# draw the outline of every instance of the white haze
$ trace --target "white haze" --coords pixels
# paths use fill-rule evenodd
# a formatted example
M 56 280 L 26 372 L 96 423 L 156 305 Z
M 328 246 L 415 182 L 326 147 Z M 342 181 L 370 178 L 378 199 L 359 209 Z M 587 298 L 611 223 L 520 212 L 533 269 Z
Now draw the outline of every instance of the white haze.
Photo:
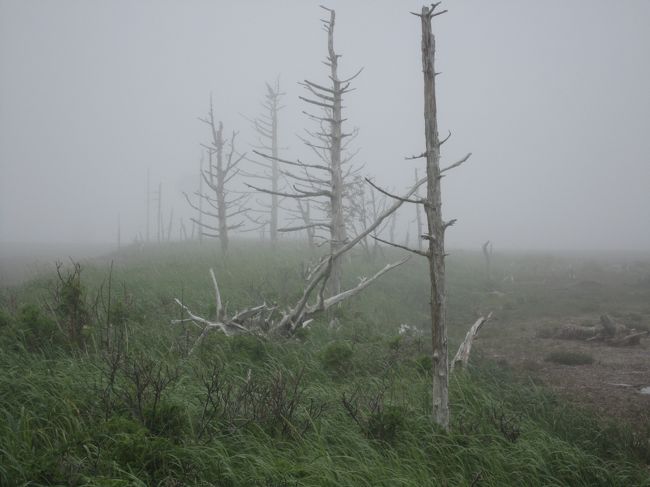
M 176 217 L 192 214 L 180 192 L 195 190 L 201 141 L 207 141 L 207 128 L 196 119 L 205 113 L 212 92 L 217 117 L 223 120 L 227 131 L 240 130 L 240 148 L 245 151 L 254 139 L 244 116 L 257 116 L 265 82 L 279 76 L 286 95 L 281 121 L 283 156 L 307 156 L 296 136 L 305 125 L 300 80 L 326 81 L 325 34 L 318 23 L 323 14 L 316 1 L 0 0 L 0 242 L 115 242 L 119 213 L 124 243 L 145 232 L 145 193 L 147 168 L 151 173 L 152 186 L 162 181 L 166 215 L 173 206 Z M 647 0 L 606 1 L 446 1 L 447 14 L 436 18 L 439 117 L 441 134 L 454 133 L 442 152 L 446 163 L 473 152 L 471 160 L 444 179 L 444 217 L 459 219 L 447 236 L 451 247 L 477 248 L 489 238 L 500 248 L 648 250 L 650 243 L 650 4 Z M 414 167 L 422 167 L 422 161 L 404 161 L 404 156 L 422 152 L 424 145 L 419 20 L 408 12 L 421 9 L 420 1 L 325 1 L 337 11 L 336 44 L 344 76 L 365 67 L 346 103 L 350 126 L 359 126 L 357 162 L 381 184 L 401 190 L 412 181 Z M 403 208 L 403 225 L 412 218 L 413 208 Z

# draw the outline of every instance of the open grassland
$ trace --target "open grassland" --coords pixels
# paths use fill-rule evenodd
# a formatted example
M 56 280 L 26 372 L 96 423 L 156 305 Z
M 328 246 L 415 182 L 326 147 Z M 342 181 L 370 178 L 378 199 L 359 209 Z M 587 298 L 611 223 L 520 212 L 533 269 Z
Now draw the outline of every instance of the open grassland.
M 603 421 L 559 399 L 528 374 L 481 357 L 480 342 L 470 370 L 455 373 L 451 382 L 452 433 L 437 431 L 430 422 L 430 336 L 427 331 L 429 293 L 425 262 L 414 258 L 290 340 L 211 334 L 192 355 L 187 354 L 197 333 L 193 325 L 169 325 L 180 313 L 175 296 L 201 315 L 212 316 L 216 310 L 208 268 L 213 267 L 230 310 L 266 302 L 290 303 L 301 290 L 302 277 L 311 256 L 299 247 L 286 244 L 274 252 L 257 244 L 240 242 L 225 261 L 211 245 L 180 244 L 140 249 L 128 248 L 118 254 L 82 263 L 81 284 L 85 320 L 81 335 L 72 343 L 64 325 L 68 309 L 52 297 L 57 279 L 54 270 L 17 288 L 4 288 L 0 300 L 0 485 L 50 485 L 399 486 L 502 486 L 507 485 L 650 486 L 650 448 L 648 430 Z M 650 267 L 640 261 L 625 265 L 548 256 L 518 255 L 496 256 L 489 282 L 480 253 L 455 252 L 448 258 L 450 350 L 454 350 L 475 317 L 493 309 L 495 317 L 483 331 L 490 340 L 500 336 L 506 347 L 509 335 L 522 321 L 605 311 L 629 316 L 643 326 L 650 314 Z M 346 268 L 345 283 L 353 285 L 359 275 L 369 275 L 399 255 L 391 252 L 372 263 L 356 255 Z M 423 332 L 398 336 L 402 322 Z

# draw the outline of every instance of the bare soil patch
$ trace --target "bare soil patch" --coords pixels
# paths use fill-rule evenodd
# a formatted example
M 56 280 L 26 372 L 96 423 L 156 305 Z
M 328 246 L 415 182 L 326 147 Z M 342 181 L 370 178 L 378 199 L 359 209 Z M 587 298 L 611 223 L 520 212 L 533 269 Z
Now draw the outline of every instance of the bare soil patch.
M 492 322 L 493 332 L 484 334 L 477 342 L 477 348 L 484 354 L 498 361 L 505 362 L 512 367 L 540 379 L 545 384 L 562 396 L 603 416 L 625 421 L 633 424 L 650 419 L 650 394 L 642 394 L 641 389 L 650 386 L 650 337 L 641 338 L 639 345 L 624 347 L 609 346 L 601 342 L 540 337 L 547 329 L 568 324 L 577 326 L 598 319 L 593 316 L 581 316 L 565 320 L 549 319 L 507 325 L 508 330 L 498 329 L 506 324 L 498 322 Z M 593 363 L 581 365 L 563 365 L 546 360 L 549 355 L 558 352 L 575 352 L 593 356 Z

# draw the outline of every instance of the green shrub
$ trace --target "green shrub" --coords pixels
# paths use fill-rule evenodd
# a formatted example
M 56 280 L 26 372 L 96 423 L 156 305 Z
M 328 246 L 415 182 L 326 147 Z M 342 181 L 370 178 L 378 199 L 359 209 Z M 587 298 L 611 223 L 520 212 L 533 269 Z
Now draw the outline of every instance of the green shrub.
M 592 364 L 594 361 L 593 355 L 577 351 L 572 351 L 564 350 L 562 351 L 553 351 L 546 355 L 545 361 L 563 365 L 585 365 Z
M 0 333 L 4 333 L 13 327 L 14 321 L 11 315 L 3 309 L 0 308 Z
M 368 418 L 366 428 L 366 432 L 369 437 L 388 442 L 393 442 L 399 433 L 405 426 L 405 412 L 402 408 L 395 406 L 385 406 L 382 410 L 371 414 Z
M 351 346 L 347 343 L 338 341 L 329 344 L 322 353 L 321 359 L 324 369 L 328 372 L 335 375 L 342 375 L 351 368 L 352 364 L 353 351 Z
M 241 335 L 230 338 L 230 350 L 238 355 L 242 355 L 246 358 L 254 362 L 260 362 L 267 358 L 268 354 L 264 343 L 261 339 L 254 336 Z
M 144 422 L 146 426 L 152 434 L 169 438 L 179 440 L 187 429 L 189 423 L 185 408 L 178 404 L 168 401 L 164 401 L 155 408 L 151 407 L 147 407 L 144 412 Z
M 43 313 L 41 309 L 35 305 L 25 305 L 20 310 L 18 316 L 18 321 L 16 330 L 23 340 L 25 347 L 31 351 L 44 350 L 56 344 L 61 344 L 63 336 L 61 332 L 54 321 Z
M 427 375 L 431 374 L 433 367 L 433 361 L 431 355 L 422 355 L 415 359 L 416 366 L 419 372 L 423 374 Z

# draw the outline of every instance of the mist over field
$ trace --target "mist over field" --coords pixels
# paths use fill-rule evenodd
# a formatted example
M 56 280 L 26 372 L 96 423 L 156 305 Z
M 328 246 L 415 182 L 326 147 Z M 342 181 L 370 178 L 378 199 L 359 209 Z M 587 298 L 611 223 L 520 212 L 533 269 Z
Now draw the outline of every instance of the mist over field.
M 454 0 L 425 5 L 413 0 L 103 0 L 0 0 L 0 486 L 440 487 L 650 487 L 650 0 L 545 2 Z
M 300 80 L 327 81 L 322 60 L 326 53 L 318 2 L 110 1 L 0 1 L 0 242 L 36 242 L 115 243 L 119 216 L 123 245 L 145 234 L 147 170 L 154 190 L 162 183 L 165 219 L 174 208 L 174 238 L 178 238 L 179 217 L 188 225 L 193 212 L 180 193 L 196 191 L 201 147 L 209 138 L 207 127 L 196 119 L 206 114 L 211 93 L 216 117 L 224 122 L 226 132 L 240 130 L 238 149 L 249 153 L 256 139 L 247 119 L 258 116 L 266 82 L 279 77 L 286 107 L 280 114 L 281 156 L 308 160 L 313 157 L 297 136 L 307 124 Z M 447 7 L 453 13 L 436 18 L 439 118 L 441 138 L 453 132 L 442 152 L 443 165 L 472 152 L 471 160 L 443 181 L 444 217 L 459 219 L 447 236 L 448 247 L 476 249 L 489 238 L 498 249 L 647 250 L 650 246 L 650 120 L 649 3 L 645 1 L 608 2 L 496 2 L 458 1 Z M 327 2 L 338 11 L 336 45 L 343 77 L 363 68 L 344 104 L 349 127 L 359 127 L 359 136 L 351 145 L 363 174 L 398 192 L 407 188 L 422 160 L 407 161 L 403 158 L 423 151 L 421 58 L 418 22 L 408 11 L 419 11 L 418 1 Z M 414 234 L 412 208 L 402 208 L 399 217 L 400 240 Z

